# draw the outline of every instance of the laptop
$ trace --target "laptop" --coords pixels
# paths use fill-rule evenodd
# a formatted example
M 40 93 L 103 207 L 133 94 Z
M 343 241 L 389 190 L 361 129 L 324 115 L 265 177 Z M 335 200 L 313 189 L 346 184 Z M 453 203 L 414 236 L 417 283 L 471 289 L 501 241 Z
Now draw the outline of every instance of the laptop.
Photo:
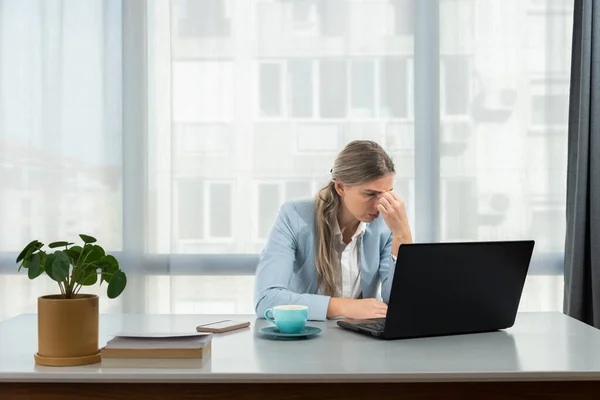
M 496 331 L 511 327 L 515 321 L 534 246 L 534 240 L 519 241 L 428 243 L 402 244 L 399 249 L 391 290 L 386 318 L 357 320 L 345 319 L 336 322 L 342 328 L 383 339 L 403 339 Z

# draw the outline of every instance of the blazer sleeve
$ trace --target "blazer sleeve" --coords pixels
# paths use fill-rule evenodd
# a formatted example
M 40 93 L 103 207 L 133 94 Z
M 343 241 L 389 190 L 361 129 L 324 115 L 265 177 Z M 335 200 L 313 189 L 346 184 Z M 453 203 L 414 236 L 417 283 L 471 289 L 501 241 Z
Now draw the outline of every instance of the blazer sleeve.
M 386 243 L 381 250 L 380 255 L 379 273 L 381 282 L 381 294 L 383 302 L 388 303 L 389 301 L 391 289 L 395 268 L 395 263 L 394 258 L 391 251 L 392 249 L 392 236 L 391 232 L 386 242 Z
M 292 292 L 289 288 L 289 283 L 292 277 L 296 252 L 298 245 L 297 239 L 298 231 L 298 213 L 294 203 L 286 203 L 281 207 L 276 220 L 268 237 L 265 247 L 261 253 L 255 277 L 254 303 L 256 315 L 260 318 L 264 318 L 264 313 L 267 309 L 280 305 L 304 305 L 308 307 L 308 319 L 325 321 L 330 297 L 314 294 Z

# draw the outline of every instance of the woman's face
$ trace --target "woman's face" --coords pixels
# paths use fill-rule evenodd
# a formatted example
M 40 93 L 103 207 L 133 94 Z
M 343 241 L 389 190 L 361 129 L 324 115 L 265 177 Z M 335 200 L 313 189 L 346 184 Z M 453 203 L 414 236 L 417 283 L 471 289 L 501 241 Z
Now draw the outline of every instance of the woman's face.
M 371 222 L 379 216 L 379 212 L 377 207 L 380 203 L 380 199 L 383 193 L 393 190 L 393 174 L 389 174 L 383 177 L 365 184 L 357 186 L 349 186 L 340 182 L 336 183 L 335 187 L 347 212 L 356 219 L 362 222 Z

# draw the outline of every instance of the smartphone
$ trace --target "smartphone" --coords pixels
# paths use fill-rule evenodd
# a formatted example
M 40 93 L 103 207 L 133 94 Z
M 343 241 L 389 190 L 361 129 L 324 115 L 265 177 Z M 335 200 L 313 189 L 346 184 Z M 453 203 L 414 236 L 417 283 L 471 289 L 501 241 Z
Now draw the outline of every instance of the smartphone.
M 247 327 L 251 324 L 249 321 L 222 320 L 201 325 L 197 326 L 196 329 L 199 333 L 200 332 L 221 333 L 235 330 Z

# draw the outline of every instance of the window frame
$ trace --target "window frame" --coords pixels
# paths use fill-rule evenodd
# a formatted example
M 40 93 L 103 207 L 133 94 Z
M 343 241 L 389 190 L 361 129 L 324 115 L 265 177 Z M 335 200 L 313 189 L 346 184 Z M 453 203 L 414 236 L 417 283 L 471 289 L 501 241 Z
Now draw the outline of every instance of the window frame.
M 142 272 L 147 275 L 253 275 L 259 258 L 259 254 L 160 254 L 147 252 L 146 212 L 148 199 L 144 180 L 139 178 L 141 172 L 147 173 L 147 164 L 143 152 L 130 150 L 148 148 L 147 125 L 148 103 L 146 49 L 138 43 L 146 43 L 147 27 L 147 2 L 123 2 L 123 121 L 123 131 L 129 133 L 123 136 L 123 223 L 122 227 L 123 241 L 122 250 L 112 252 L 128 271 Z M 439 6 L 436 2 L 415 1 L 414 115 L 415 127 L 415 181 L 428 182 L 429 185 L 414 185 L 415 205 L 415 241 L 436 240 L 439 234 L 439 193 L 440 189 L 439 158 Z M 560 252 L 544 253 L 531 265 L 530 274 L 563 274 L 564 254 Z M 16 256 L 18 252 L 0 252 L 0 274 L 17 274 Z M 144 287 L 127 290 L 125 295 L 134 298 L 144 298 Z M 133 303 L 124 301 L 123 312 L 138 311 Z M 431 118 L 432 109 L 437 118 Z M 174 263 L 178 268 L 171 268 Z

